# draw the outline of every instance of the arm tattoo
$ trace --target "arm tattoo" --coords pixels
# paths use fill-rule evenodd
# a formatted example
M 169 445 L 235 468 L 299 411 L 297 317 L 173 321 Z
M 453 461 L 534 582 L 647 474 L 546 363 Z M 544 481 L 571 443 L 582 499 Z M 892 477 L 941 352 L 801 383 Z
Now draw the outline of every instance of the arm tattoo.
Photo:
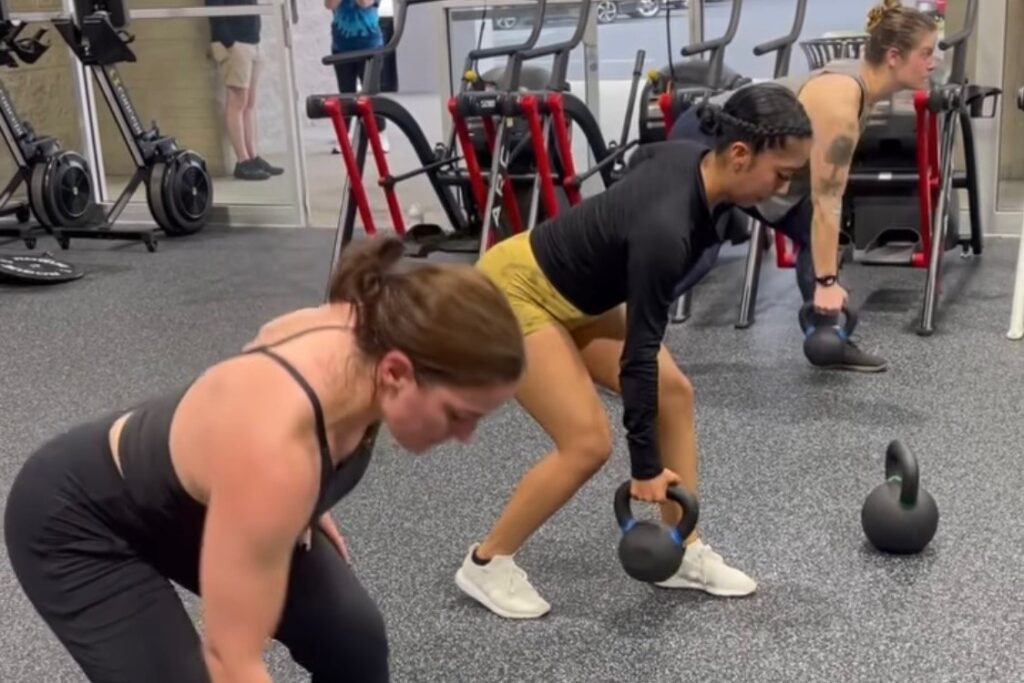
M 854 150 L 854 142 L 852 138 L 846 135 L 840 135 L 834 139 L 826 154 L 826 160 L 830 163 L 837 166 L 846 166 L 852 161 Z
M 845 135 L 840 135 L 833 140 L 826 153 L 826 161 L 833 166 L 831 177 L 819 179 L 817 186 L 818 192 L 824 195 L 835 195 L 841 193 L 845 184 L 842 179 L 838 177 L 841 169 L 847 168 L 852 160 L 855 147 L 853 139 Z

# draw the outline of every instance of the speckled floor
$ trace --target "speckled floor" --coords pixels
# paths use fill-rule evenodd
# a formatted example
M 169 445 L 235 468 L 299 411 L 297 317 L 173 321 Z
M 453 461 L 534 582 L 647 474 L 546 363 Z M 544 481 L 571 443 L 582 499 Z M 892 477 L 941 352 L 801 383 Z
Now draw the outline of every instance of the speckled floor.
M 606 396 L 617 438 L 614 461 L 528 544 L 518 560 L 554 609 L 543 620 L 517 623 L 499 619 L 462 596 L 452 578 L 469 544 L 485 532 L 519 477 L 549 444 L 514 404 L 484 423 L 472 445 L 450 445 L 425 458 L 407 457 L 385 436 L 363 485 L 335 510 L 357 561 L 357 572 L 387 617 L 394 681 L 622 682 L 627 681 L 1024 681 L 1024 604 L 1021 445 L 1024 441 L 1024 345 L 1005 340 L 1015 242 L 995 239 L 974 266 L 951 257 L 939 332 L 927 340 L 913 334 L 923 283 L 922 271 L 850 267 L 844 276 L 861 311 L 860 336 L 865 347 L 885 352 L 893 367 L 883 375 L 824 374 L 811 369 L 801 354 L 791 273 L 765 268 L 758 322 L 750 331 L 733 330 L 743 255 L 732 251 L 698 291 L 692 320 L 671 330 L 667 341 L 696 386 L 702 465 L 702 529 L 708 543 L 760 581 L 759 593 L 740 601 L 656 590 L 629 580 L 617 565 L 611 492 L 628 471 L 618 404 Z M 61 255 L 89 271 L 79 282 L 50 288 L 0 287 L 0 503 L 19 465 L 42 440 L 68 424 L 187 381 L 204 366 L 237 350 L 270 315 L 321 300 L 332 234 L 313 231 L 221 231 L 181 241 L 164 240 L 155 255 L 136 245 L 78 242 Z M 864 546 L 858 506 L 881 478 L 885 444 L 896 436 L 920 458 L 923 485 L 936 497 L 942 514 L 938 534 L 924 555 L 907 559 L 880 557 Z M 55 683 L 83 678 L 22 596 L 4 556 L 0 560 L 0 681 Z M 308 680 L 277 646 L 267 654 L 275 681 Z M 0 252 L 22 252 L 23 246 L 8 244 Z M 185 597 L 192 614 L 198 615 L 196 600 Z M 58 249 L 45 239 L 39 249 Z

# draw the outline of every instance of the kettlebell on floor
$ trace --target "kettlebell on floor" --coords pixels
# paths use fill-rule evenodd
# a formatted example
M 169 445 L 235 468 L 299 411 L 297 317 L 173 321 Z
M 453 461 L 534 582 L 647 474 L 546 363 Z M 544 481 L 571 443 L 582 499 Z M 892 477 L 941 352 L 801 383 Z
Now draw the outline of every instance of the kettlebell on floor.
M 670 527 L 660 522 L 638 521 L 634 518 L 631 510 L 630 481 L 626 480 L 617 490 L 614 499 L 614 511 L 622 534 L 618 549 L 620 561 L 627 574 L 638 581 L 656 583 L 668 579 L 679 569 L 685 552 L 685 540 L 695 529 L 699 516 L 699 502 L 694 494 L 678 486 L 667 488 L 667 497 L 679 504 L 682 509 L 682 519 L 676 527 Z
M 883 552 L 902 555 L 919 553 L 927 546 L 936 533 L 939 516 L 937 505 L 932 496 L 920 486 L 919 467 L 916 459 L 898 439 L 888 445 L 885 461 L 885 481 L 874 488 L 863 504 L 861 516 L 863 530 L 873 546 Z
M 845 358 L 845 347 L 857 324 L 857 314 L 844 304 L 842 314 L 846 321 L 841 325 L 833 322 L 830 316 L 826 316 L 816 312 L 812 302 L 806 302 L 799 311 L 799 323 L 805 335 L 803 348 L 805 355 L 812 365 L 819 367 L 829 367 L 842 365 Z

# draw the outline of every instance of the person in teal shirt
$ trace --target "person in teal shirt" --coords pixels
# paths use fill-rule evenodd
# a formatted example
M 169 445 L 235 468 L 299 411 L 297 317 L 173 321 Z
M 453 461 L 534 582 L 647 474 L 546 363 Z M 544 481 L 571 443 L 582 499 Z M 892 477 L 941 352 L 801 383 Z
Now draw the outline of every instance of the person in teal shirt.
M 336 54 L 376 48 L 384 45 L 383 33 L 380 27 L 377 0 L 324 0 L 326 8 L 333 12 L 331 28 L 332 38 L 332 54 Z M 339 93 L 355 93 L 363 80 L 364 72 L 368 59 L 334 65 Z M 376 117 L 378 128 L 383 132 L 386 122 L 380 117 Z M 389 144 L 382 133 L 382 143 L 388 152 Z M 341 153 L 336 144 L 332 149 L 332 153 Z
M 332 40 L 332 54 L 336 54 L 380 47 L 384 44 L 382 31 L 380 27 L 376 0 L 325 0 L 325 6 L 334 13 L 331 26 Z M 356 62 L 334 65 L 340 93 L 353 93 L 357 91 L 357 82 L 361 81 L 367 60 L 361 60 Z

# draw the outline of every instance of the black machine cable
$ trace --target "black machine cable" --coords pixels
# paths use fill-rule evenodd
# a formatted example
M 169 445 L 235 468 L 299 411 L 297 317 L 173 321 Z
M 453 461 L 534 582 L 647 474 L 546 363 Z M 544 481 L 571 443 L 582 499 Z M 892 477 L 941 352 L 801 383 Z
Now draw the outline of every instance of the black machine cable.
M 485 0 L 483 9 L 483 13 L 479 30 L 478 41 L 476 47 L 477 50 L 481 49 L 484 32 L 487 19 L 489 12 L 489 3 Z
M 674 64 L 671 37 L 671 28 L 670 24 L 671 10 L 671 3 L 665 3 L 665 18 L 668 63 L 669 67 L 670 83 L 674 85 L 676 81 L 674 70 Z M 692 0 L 696 2 L 701 0 Z

